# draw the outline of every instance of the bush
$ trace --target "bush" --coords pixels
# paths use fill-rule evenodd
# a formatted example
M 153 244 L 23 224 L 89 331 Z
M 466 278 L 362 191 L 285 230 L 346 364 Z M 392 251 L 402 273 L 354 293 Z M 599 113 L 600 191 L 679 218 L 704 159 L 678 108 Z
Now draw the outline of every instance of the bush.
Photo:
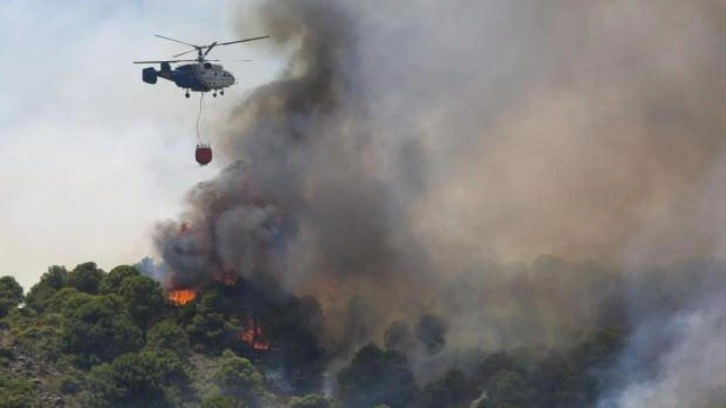
M 219 367 L 214 377 L 221 390 L 223 395 L 237 398 L 248 401 L 253 400 L 264 393 L 264 377 L 254 366 L 248 359 L 235 355 L 231 350 L 226 350 L 219 359 Z
M 0 373 L 0 408 L 26 408 L 34 405 L 34 392 L 32 384 L 26 380 L 10 378 Z

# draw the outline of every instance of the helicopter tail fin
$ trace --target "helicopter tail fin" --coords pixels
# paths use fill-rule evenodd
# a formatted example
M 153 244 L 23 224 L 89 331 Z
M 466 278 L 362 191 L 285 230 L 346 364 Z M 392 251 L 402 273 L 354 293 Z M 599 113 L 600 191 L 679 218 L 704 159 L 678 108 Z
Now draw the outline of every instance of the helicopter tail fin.
M 157 78 L 158 76 L 157 71 L 153 68 L 149 67 L 151 68 L 146 68 L 142 70 L 142 78 L 145 83 L 154 84 L 157 82 Z

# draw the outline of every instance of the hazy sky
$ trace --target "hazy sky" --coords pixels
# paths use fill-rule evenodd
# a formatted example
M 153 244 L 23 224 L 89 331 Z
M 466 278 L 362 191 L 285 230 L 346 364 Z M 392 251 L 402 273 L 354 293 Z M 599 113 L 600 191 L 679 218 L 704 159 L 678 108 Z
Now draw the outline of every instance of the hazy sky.
M 164 80 L 153 86 L 141 82 L 141 66 L 130 64 L 134 60 L 170 58 L 173 54 L 186 50 L 183 46 L 155 38 L 154 33 L 202 44 L 264 34 L 256 28 L 235 27 L 233 20 L 239 7 L 253 6 L 255 1 L 195 0 L 116 1 L 112 2 L 84 1 L 66 2 L 5 0 L 0 18 L 0 57 L 4 65 L 0 83 L 0 256 L 2 268 L 0 275 L 14 275 L 27 290 L 52 263 L 71 267 L 86 261 L 94 261 L 107 270 L 120 263 L 134 263 L 152 252 L 148 233 L 156 220 L 173 216 L 180 210 L 181 196 L 196 182 L 208 178 L 218 170 L 214 165 L 201 169 L 193 160 L 198 94 L 186 100 L 182 89 Z M 252 88 L 271 80 L 281 67 L 281 59 L 258 45 L 232 46 L 213 51 L 212 57 L 233 59 L 254 58 L 254 63 L 228 62 L 224 65 L 236 75 L 239 84 L 223 98 L 205 98 L 205 118 L 222 117 Z M 214 142 L 214 135 L 207 131 L 206 135 Z

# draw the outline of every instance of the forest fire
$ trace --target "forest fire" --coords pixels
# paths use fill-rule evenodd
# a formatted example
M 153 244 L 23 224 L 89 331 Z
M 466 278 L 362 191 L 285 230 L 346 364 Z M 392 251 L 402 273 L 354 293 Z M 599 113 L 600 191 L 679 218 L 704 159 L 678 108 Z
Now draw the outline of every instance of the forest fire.
M 264 339 L 264 332 L 262 328 L 252 316 L 248 314 L 246 328 L 238 333 L 237 338 L 245 343 L 255 350 L 262 351 L 271 349 L 269 345 Z
M 231 286 L 235 285 L 238 279 L 238 278 L 235 274 L 231 273 L 220 273 L 216 274 L 212 274 L 212 280 L 222 283 L 226 285 Z
M 186 304 L 192 301 L 196 298 L 197 294 L 196 290 L 186 289 L 182 290 L 172 290 L 167 293 L 167 298 L 169 302 L 176 306 L 181 306 Z

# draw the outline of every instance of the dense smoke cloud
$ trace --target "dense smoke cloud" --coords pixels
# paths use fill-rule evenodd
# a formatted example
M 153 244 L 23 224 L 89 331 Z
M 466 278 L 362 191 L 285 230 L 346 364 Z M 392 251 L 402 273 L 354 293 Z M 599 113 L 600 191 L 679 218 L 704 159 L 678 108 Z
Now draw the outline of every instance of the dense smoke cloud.
M 330 349 L 343 351 L 372 340 L 398 348 L 420 343 L 415 359 L 421 366 L 455 360 L 455 351 L 473 347 L 510 347 L 538 342 L 561 344 L 579 330 L 606 325 L 624 327 L 643 337 L 654 317 L 628 300 L 650 290 L 647 286 L 633 290 L 634 271 L 692 256 L 725 255 L 723 197 L 726 95 L 726 9 L 716 0 L 667 3 L 640 1 L 532 1 L 444 2 L 424 0 L 403 4 L 366 1 L 278 1 L 240 13 L 240 25 L 256 24 L 275 41 L 274 49 L 293 53 L 285 76 L 254 91 L 219 128 L 218 150 L 229 166 L 215 179 L 196 187 L 190 194 L 188 214 L 160 226 L 155 241 L 178 282 L 196 285 L 221 270 L 250 278 L 259 273 L 276 277 L 289 291 L 316 296 L 326 316 L 325 342 Z M 678 332 L 655 360 L 666 377 L 652 386 L 670 388 L 675 401 L 701 403 L 667 383 L 680 380 L 681 357 L 703 339 L 724 337 L 711 327 L 719 301 L 692 303 L 688 311 L 675 308 L 664 319 L 684 317 L 691 332 Z M 655 404 L 646 391 L 626 390 L 612 398 L 620 404 Z M 686 296 L 698 300 L 699 290 Z M 713 371 L 726 373 L 722 364 Z

